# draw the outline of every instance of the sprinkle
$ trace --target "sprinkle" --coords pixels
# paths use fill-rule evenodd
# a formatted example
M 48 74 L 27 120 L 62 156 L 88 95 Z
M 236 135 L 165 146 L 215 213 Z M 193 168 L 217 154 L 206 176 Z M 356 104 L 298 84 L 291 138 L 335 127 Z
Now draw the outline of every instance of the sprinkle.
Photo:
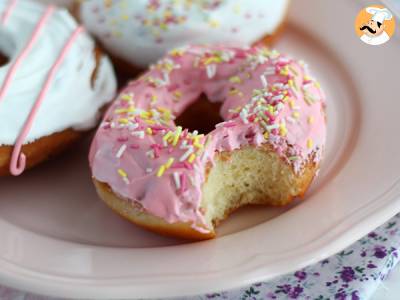
M 307 142 L 307 148 L 310 149 L 313 147 L 313 140 L 312 139 L 308 139 Z
M 180 157 L 179 161 L 182 162 L 186 160 L 189 156 L 189 155 L 193 153 L 193 147 L 191 147 Z
M 125 118 L 122 118 L 117 121 L 121 124 L 129 124 L 129 120 Z
M 213 65 L 207 65 L 206 69 L 207 75 L 207 76 L 209 79 L 213 78 L 216 74 L 217 69 L 216 65 L 212 64 Z
M 160 177 L 164 174 L 165 170 L 166 170 L 165 165 L 161 165 L 156 175 L 158 176 L 156 177 Z
M 307 120 L 309 124 L 313 124 L 315 120 L 313 116 L 309 116 Z
M 132 100 L 134 95 L 131 93 L 127 94 L 122 94 L 121 96 L 121 100 L 126 101 L 130 101 Z
M 152 168 L 146 168 L 146 173 L 151 173 L 153 171 Z
M 182 132 L 182 127 L 180 126 L 178 126 L 175 132 L 175 135 L 172 143 L 174 147 L 175 146 L 176 146 L 179 140 L 180 136 Z
M 295 110 L 292 114 L 292 116 L 296 119 L 298 119 L 300 116 L 300 112 L 296 111 Z
M 229 78 L 229 81 L 232 83 L 238 83 L 238 84 L 242 83 L 242 81 L 240 77 L 238 76 L 233 76 Z
M 269 136 L 269 132 L 267 130 L 263 135 L 266 141 L 267 139 L 268 141 Z
M 123 154 L 127 148 L 127 145 L 125 144 L 123 144 L 118 151 L 116 155 L 116 159 L 117 157 L 118 159 L 122 157 Z
M 134 144 L 130 145 L 130 148 L 133 149 L 139 149 L 140 147 L 140 146 L 136 144 Z
M 168 159 L 167 163 L 165 163 L 165 169 L 169 169 L 173 163 L 174 161 L 174 157 L 173 159 L 172 157 Z
M 298 157 L 296 156 L 293 156 L 289 157 L 290 162 L 291 161 L 294 161 L 298 159 Z
M 145 135 L 144 131 L 135 131 L 131 132 L 132 137 L 133 136 L 136 136 L 140 138 L 141 139 L 143 139 Z
M 195 161 L 196 156 L 193 152 L 189 157 L 188 161 L 189 163 L 193 163 L 194 159 Z
M 147 126 L 146 131 L 149 135 L 152 135 L 153 133 L 151 128 L 149 126 L 148 128 Z
M 163 140 L 165 141 L 169 141 L 168 140 L 172 135 L 173 134 L 172 131 L 167 132 L 163 137 Z
M 268 87 L 268 83 L 266 78 L 265 75 L 260 75 L 260 79 L 262 83 L 264 88 L 267 88 Z
M 122 168 L 118 169 L 118 173 L 121 177 L 125 177 L 126 178 L 128 176 L 126 172 L 122 169 L 120 169 Z
M 187 189 L 187 179 L 186 175 L 182 173 L 183 174 L 180 174 L 181 187 L 180 192 L 182 193 L 186 191 Z
M 178 173 L 176 172 L 173 173 L 173 177 L 175 184 L 176 188 L 178 191 L 181 187 L 180 177 Z
M 269 131 L 273 131 L 271 130 L 276 129 L 280 128 L 280 125 L 279 124 L 272 124 L 274 125 L 269 125 L 265 128 Z

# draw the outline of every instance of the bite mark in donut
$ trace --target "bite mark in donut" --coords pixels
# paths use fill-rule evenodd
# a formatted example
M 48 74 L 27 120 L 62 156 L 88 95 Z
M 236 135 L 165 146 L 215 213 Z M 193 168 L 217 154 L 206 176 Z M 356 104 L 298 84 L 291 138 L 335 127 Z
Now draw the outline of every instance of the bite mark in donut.
M 114 210 L 124 207 L 119 213 L 142 226 L 171 235 L 196 239 L 205 239 L 215 236 L 215 226 L 232 211 L 241 206 L 249 204 L 285 205 L 295 198 L 304 194 L 317 171 L 324 147 L 326 130 L 325 123 L 325 97 L 316 80 L 309 76 L 305 65 L 277 52 L 262 47 L 246 48 L 188 46 L 172 51 L 137 80 L 130 83 L 122 92 L 109 110 L 93 141 L 90 157 L 93 178 L 100 195 Z M 213 102 L 222 102 L 221 115 L 225 121 L 219 124 L 207 136 L 175 125 L 174 119 L 203 93 Z M 139 206 L 141 218 L 137 215 Z

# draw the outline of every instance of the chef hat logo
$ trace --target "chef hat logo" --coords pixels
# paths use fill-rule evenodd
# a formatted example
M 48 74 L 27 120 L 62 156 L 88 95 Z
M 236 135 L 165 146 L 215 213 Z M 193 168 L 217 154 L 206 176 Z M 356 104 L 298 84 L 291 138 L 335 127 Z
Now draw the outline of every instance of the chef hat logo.
M 370 6 L 363 8 L 359 13 L 356 19 L 355 24 L 355 29 L 356 33 L 360 40 L 367 44 L 372 45 L 381 45 L 389 41 L 394 33 L 395 27 L 395 18 L 391 11 L 385 7 L 381 5 L 370 5 Z

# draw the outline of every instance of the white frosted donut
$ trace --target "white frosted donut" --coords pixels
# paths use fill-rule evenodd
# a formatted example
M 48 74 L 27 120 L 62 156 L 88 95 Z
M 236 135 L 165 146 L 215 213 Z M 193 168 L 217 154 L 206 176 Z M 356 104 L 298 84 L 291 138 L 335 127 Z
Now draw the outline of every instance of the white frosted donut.
M 0 2 L 0 51 L 8 57 L 9 61 L 6 65 L 0 66 L 0 146 L 12 146 L 21 142 L 25 144 L 33 142 L 41 138 L 67 129 L 86 130 L 95 126 L 99 116 L 99 109 L 112 99 L 116 90 L 116 82 L 114 72 L 110 60 L 103 55 L 97 63 L 95 53 L 95 44 L 93 40 L 66 10 L 43 5 L 30 0 L 9 0 Z M 91 80 L 93 73 L 97 74 L 95 80 Z
M 113 55 L 135 66 L 144 67 L 160 58 L 170 49 L 187 44 L 218 43 L 229 45 L 250 45 L 268 35 L 272 35 L 284 19 L 289 0 L 196 0 L 192 1 L 176 0 L 136 0 L 132 1 L 122 0 L 105 1 L 93 0 L 85 0 L 80 7 L 80 17 L 83 23 L 102 43 Z

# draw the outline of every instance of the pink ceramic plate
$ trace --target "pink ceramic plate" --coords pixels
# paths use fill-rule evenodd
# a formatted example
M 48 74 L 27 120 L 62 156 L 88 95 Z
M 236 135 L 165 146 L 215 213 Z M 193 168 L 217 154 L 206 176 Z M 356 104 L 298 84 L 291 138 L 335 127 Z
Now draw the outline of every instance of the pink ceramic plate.
M 330 1 L 302 0 L 292 2 L 289 26 L 276 48 L 305 59 L 321 82 L 328 96 L 329 137 L 325 161 L 318 179 L 304 201 L 286 209 L 262 208 L 249 208 L 236 213 L 219 228 L 219 238 L 207 242 L 184 244 L 179 241 L 160 237 L 142 230 L 115 215 L 98 200 L 91 183 L 86 159 L 88 142 L 81 145 L 63 157 L 25 174 L 19 178 L 0 178 L 0 282 L 29 291 L 57 296 L 89 298 L 118 298 L 182 296 L 238 287 L 257 281 L 266 280 L 320 260 L 344 248 L 400 211 L 399 99 L 400 39 L 397 35 L 385 45 L 376 47 L 365 45 L 355 36 L 353 24 L 357 13 L 365 3 L 343 0 Z

